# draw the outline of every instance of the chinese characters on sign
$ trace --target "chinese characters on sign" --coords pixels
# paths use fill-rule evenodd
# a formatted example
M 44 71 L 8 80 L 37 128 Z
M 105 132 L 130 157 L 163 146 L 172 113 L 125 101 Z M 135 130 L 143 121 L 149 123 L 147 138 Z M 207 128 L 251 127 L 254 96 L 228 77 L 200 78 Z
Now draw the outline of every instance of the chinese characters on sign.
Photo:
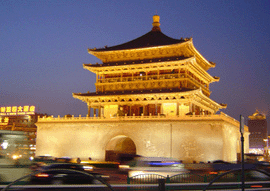
M 0 114 L 1 116 L 18 115 L 25 115 L 34 114 L 35 112 L 35 106 L 8 106 L 6 107 L 0 107 Z
M 9 118 L 7 117 L 3 117 L 5 118 L 0 118 L 0 125 L 7 125 L 9 121 Z

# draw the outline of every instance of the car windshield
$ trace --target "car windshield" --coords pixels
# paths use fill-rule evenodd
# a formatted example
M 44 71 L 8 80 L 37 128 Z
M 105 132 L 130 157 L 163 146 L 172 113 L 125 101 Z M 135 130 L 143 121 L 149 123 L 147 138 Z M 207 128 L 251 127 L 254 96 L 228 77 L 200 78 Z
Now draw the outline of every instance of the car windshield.
M 179 162 L 175 162 L 171 161 L 172 162 L 168 162 L 164 161 L 166 162 L 160 161 L 150 161 L 152 162 L 148 162 L 149 166 L 154 167 L 171 167 L 181 164 Z
M 158 160 L 149 161 L 145 160 L 134 160 L 129 163 L 130 168 L 131 167 L 137 167 L 135 166 L 142 167 L 176 167 L 182 164 L 180 163 L 182 162 L 177 161 L 169 160 L 166 161 L 165 159 L 164 161 Z

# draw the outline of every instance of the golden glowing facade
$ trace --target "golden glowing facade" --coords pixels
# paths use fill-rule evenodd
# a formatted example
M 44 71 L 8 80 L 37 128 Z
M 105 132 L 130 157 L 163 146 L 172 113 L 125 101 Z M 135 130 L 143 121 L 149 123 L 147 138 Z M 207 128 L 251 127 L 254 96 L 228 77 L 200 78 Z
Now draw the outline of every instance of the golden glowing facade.
M 196 49 L 191 38 L 182 39 L 173 39 L 162 33 L 160 29 L 159 16 L 155 15 L 153 19 L 153 26 L 151 31 L 140 37 L 126 43 L 110 47 L 88 49 L 88 52 L 101 60 L 102 64 L 83 64 L 84 68 L 96 74 L 95 92 L 81 93 L 73 93 L 73 97 L 86 103 L 88 107 L 87 117 L 54 118 L 40 119 L 38 123 L 38 134 L 37 153 L 42 154 L 49 154 L 57 156 L 70 154 L 74 157 L 87 157 L 87 154 L 99 160 L 105 159 L 109 160 L 115 159 L 115 155 L 126 153 L 148 156 L 163 156 L 179 158 L 184 161 L 206 161 L 220 159 L 230 161 L 236 161 L 237 155 L 240 151 L 239 144 L 239 122 L 223 113 L 217 114 L 220 109 L 226 108 L 226 104 L 215 103 L 210 97 L 209 83 L 220 81 L 218 77 L 212 76 L 208 73 L 208 69 L 215 67 L 215 63 L 207 61 Z M 81 138 L 76 139 L 76 143 L 83 147 L 80 151 L 72 147 L 72 152 L 59 150 L 58 146 L 46 148 L 48 136 L 49 131 L 51 141 L 56 143 L 60 140 L 67 142 L 60 136 L 67 133 Z M 245 126 L 245 136 L 248 141 L 248 128 Z M 248 145 L 245 149 L 247 153 Z

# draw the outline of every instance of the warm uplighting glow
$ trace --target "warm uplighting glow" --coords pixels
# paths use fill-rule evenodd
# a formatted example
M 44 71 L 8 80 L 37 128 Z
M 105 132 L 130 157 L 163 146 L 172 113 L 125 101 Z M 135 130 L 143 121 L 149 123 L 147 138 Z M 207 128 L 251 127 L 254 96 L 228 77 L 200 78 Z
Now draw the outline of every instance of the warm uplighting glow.
M 163 105 L 163 114 L 170 115 L 168 116 L 173 115 L 175 116 L 176 114 L 176 103 L 165 103 L 161 104 Z
M 133 40 L 118 46 L 98 49 L 88 49 L 89 53 L 95 56 L 103 62 L 95 65 L 89 64 L 83 64 L 84 68 L 96 74 L 95 92 L 79 93 L 73 93 L 73 97 L 87 103 L 88 113 L 86 117 L 56 118 L 49 118 L 39 119 L 36 124 L 38 128 L 37 147 L 37 154 L 49 153 L 55 156 L 66 154 L 75 157 L 86 158 L 90 157 L 99 160 L 113 161 L 122 160 L 122 154 L 126 154 L 146 156 L 167 156 L 174 157 L 186 163 L 195 162 L 206 162 L 212 159 L 214 160 L 221 159 L 225 161 L 236 161 L 239 150 L 239 142 L 238 121 L 221 112 L 220 109 L 225 109 L 228 105 L 217 103 L 209 97 L 211 93 L 209 85 L 214 82 L 218 82 L 219 78 L 209 74 L 207 70 L 215 67 L 215 63 L 207 61 L 194 47 L 192 37 L 178 40 L 170 38 L 161 32 L 159 26 L 159 16 L 154 16 L 153 29 L 146 34 Z M 154 160 L 151 167 L 166 168 L 170 174 L 179 174 L 179 171 L 184 172 L 181 164 L 172 164 L 167 161 L 158 163 Z M 149 174 L 149 169 L 135 169 L 133 176 L 142 171 Z M 245 141 L 249 141 L 248 127 L 244 126 Z M 248 152 L 248 144 L 245 144 L 244 152 Z M 164 172 L 165 177 L 169 174 Z
M 13 155 L 12 158 L 14 160 L 18 159 L 20 157 L 17 155 Z
M 110 118 L 111 117 L 115 117 L 117 114 L 118 109 L 118 105 L 105 105 L 104 108 L 104 117 Z
M 179 115 L 183 115 L 182 116 L 190 112 L 190 107 L 187 105 L 183 104 L 179 106 Z

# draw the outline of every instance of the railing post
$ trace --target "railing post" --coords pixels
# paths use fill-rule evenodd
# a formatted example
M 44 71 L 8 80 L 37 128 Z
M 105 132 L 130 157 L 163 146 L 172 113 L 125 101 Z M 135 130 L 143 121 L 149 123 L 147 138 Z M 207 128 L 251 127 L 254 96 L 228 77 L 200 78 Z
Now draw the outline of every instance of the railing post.
M 158 185 L 159 191 L 165 191 L 165 183 L 166 179 L 158 179 L 159 187 Z
M 127 184 L 130 184 L 130 178 L 131 177 L 127 176 Z
M 170 183 L 170 178 L 168 174 L 166 178 L 166 183 Z
M 204 179 L 203 177 L 205 183 L 206 181 L 207 183 L 207 175 L 204 175 Z
M 241 180 L 241 175 L 238 171 L 237 176 L 237 182 L 240 182 Z
M 127 184 L 130 184 L 130 178 L 131 177 L 127 176 Z M 127 190 L 130 190 L 130 188 L 131 187 L 127 186 Z

